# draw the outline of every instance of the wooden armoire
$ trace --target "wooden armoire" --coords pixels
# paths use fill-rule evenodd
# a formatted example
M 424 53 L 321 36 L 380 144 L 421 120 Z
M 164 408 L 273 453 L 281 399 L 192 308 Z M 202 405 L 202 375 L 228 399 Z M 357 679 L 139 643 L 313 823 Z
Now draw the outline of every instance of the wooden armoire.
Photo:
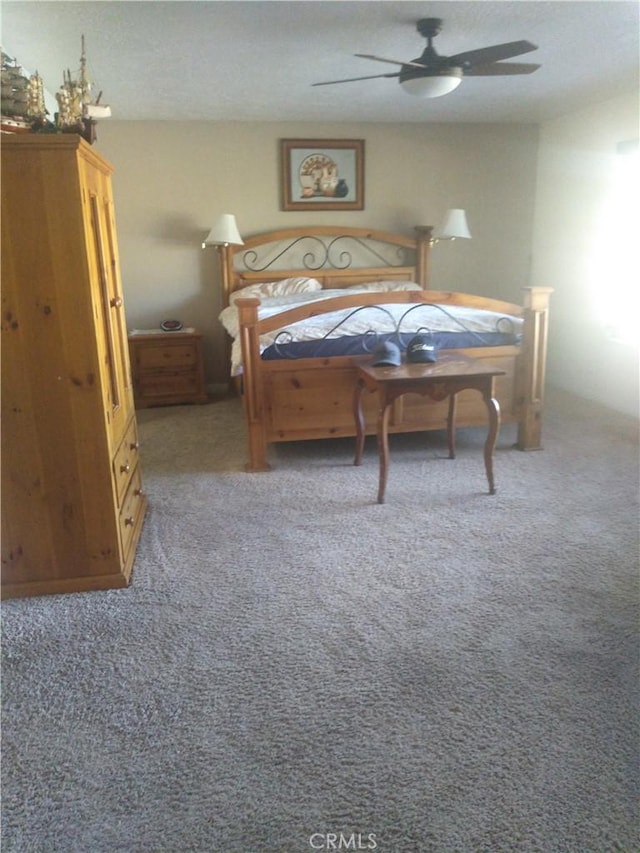
M 2 246 L 2 509 L 2 589 L 4 598 L 123 587 L 128 584 L 146 509 L 138 456 L 138 437 L 132 391 L 111 182 L 112 166 L 80 137 L 72 134 L 3 135 L 1 146 Z

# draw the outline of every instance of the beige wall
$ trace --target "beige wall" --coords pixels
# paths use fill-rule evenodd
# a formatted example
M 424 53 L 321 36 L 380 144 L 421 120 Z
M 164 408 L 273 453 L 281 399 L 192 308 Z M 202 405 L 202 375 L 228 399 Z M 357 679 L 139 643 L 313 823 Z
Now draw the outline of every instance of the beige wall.
M 639 411 L 638 348 L 606 337 L 591 294 L 595 258 L 602 248 L 602 214 L 618 142 L 639 137 L 638 96 L 635 92 L 544 124 L 541 129 L 533 249 L 532 284 L 554 286 L 552 301 L 548 379 L 551 384 L 602 403 L 637 417 Z M 606 275 L 597 285 L 607 289 Z
M 347 225 L 375 227 L 411 234 L 414 224 L 437 224 L 448 207 L 466 208 L 473 240 L 439 244 L 434 251 L 433 286 L 441 289 L 464 290 L 520 302 L 520 289 L 529 284 L 530 275 L 538 131 L 534 125 L 404 125 L 376 124 L 296 125 L 280 123 L 165 123 L 103 121 L 99 123 L 97 148 L 115 165 L 114 190 L 127 314 L 129 327 L 155 328 L 163 318 L 175 317 L 206 332 L 207 372 L 210 383 L 226 381 L 223 332 L 216 319 L 220 309 L 216 249 L 201 250 L 201 243 L 218 213 L 235 213 L 241 233 L 246 235 L 278 227 L 341 222 Z M 278 139 L 285 138 L 356 138 L 365 140 L 365 210 L 360 212 L 284 212 L 279 209 Z

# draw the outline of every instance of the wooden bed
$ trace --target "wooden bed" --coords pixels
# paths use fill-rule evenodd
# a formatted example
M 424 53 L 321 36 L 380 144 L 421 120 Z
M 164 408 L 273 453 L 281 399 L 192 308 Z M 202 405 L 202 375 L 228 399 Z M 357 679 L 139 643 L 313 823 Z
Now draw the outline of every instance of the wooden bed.
M 263 233 L 247 239 L 243 246 L 220 246 L 224 303 L 228 305 L 232 293 L 251 284 L 283 281 L 298 276 L 310 276 L 331 290 L 377 281 L 415 281 L 422 289 L 384 293 L 384 303 L 433 303 L 446 306 L 470 306 L 523 320 L 521 343 L 500 346 L 470 347 L 456 350 L 494 364 L 507 372 L 497 380 L 496 395 L 500 405 L 502 423 L 518 423 L 517 447 L 523 450 L 541 449 L 541 437 L 550 288 L 525 288 L 522 306 L 466 293 L 431 291 L 429 285 L 429 258 L 434 241 L 431 227 L 416 228 L 416 237 L 360 228 L 324 226 L 311 228 L 294 228 Z M 235 298 L 242 356 L 241 392 L 243 397 L 248 449 L 247 471 L 269 471 L 268 450 L 270 443 L 356 435 L 353 404 L 356 365 L 371 356 L 308 357 L 268 361 L 261 357 L 260 336 L 285 324 L 309 318 L 325 311 L 381 303 L 381 294 L 346 291 L 344 296 L 291 309 L 284 315 L 258 320 L 259 298 Z M 399 432 L 445 429 L 448 401 L 437 402 L 411 394 L 396 403 L 388 431 Z M 456 426 L 485 426 L 486 408 L 479 394 L 469 390 L 458 395 Z M 377 414 L 374 396 L 363 401 L 367 433 L 376 433 Z

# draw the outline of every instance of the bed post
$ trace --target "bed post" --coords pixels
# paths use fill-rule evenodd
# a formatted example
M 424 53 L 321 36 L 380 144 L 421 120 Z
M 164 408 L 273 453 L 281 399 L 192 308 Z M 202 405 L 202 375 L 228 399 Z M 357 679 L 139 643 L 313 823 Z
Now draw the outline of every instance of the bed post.
M 423 290 L 427 290 L 431 288 L 430 275 L 430 256 L 433 243 L 433 226 L 415 226 L 414 229 L 417 233 L 416 252 L 416 270 L 417 280 Z
M 248 472 L 269 471 L 271 466 L 267 462 L 267 447 L 264 414 L 262 378 L 260 374 L 260 356 L 259 337 L 257 329 L 259 298 L 241 298 L 236 301 L 241 338 L 243 369 L 243 401 L 247 433 L 249 460 L 245 467 Z
M 522 450 L 532 450 L 541 449 L 542 416 L 544 396 L 548 326 L 549 298 L 554 289 L 545 287 L 533 288 L 526 287 L 524 291 L 524 331 L 522 349 L 516 380 L 519 411 L 517 447 Z

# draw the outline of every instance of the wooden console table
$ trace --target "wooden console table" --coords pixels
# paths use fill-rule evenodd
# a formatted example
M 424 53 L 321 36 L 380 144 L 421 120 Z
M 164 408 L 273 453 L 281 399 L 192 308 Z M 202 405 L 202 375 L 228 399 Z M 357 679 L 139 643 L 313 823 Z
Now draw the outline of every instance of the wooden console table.
M 388 426 L 391 403 L 403 394 L 414 393 L 429 397 L 435 401 L 449 400 L 447 427 L 449 458 L 455 458 L 455 413 L 457 392 L 467 389 L 475 389 L 481 393 L 488 411 L 489 429 L 484 448 L 484 460 L 490 495 L 496 492 L 493 471 L 493 453 L 500 424 L 500 412 L 498 403 L 494 396 L 494 377 L 505 374 L 502 369 L 460 354 L 440 355 L 436 363 L 404 363 L 399 366 L 383 366 L 363 365 L 358 368 L 356 385 L 354 393 L 354 415 L 356 426 L 356 449 L 354 465 L 361 465 L 364 445 L 365 428 L 362 410 L 362 394 L 365 389 L 378 394 L 379 404 L 377 427 L 377 439 L 380 465 L 379 476 L 378 502 L 383 504 L 389 465 Z

